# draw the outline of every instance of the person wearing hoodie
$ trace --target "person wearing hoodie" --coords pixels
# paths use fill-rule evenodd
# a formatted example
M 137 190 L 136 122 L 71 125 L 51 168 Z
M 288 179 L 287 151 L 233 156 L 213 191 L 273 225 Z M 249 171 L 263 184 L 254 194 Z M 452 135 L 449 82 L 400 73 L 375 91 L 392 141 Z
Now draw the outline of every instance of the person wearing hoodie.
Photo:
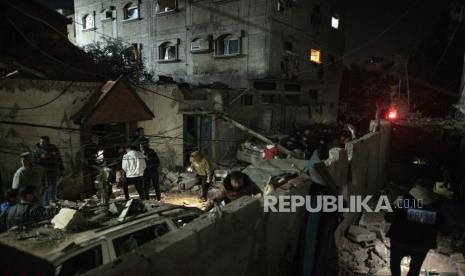
M 125 197 L 128 201 L 129 196 L 128 185 L 135 185 L 136 189 L 139 194 L 141 200 L 147 199 L 146 193 L 143 182 L 144 171 L 146 168 L 145 156 L 140 152 L 136 146 L 131 146 L 126 149 L 126 153 L 123 157 L 122 162 L 122 168 L 126 175 L 126 179 L 123 184 L 123 188 Z
M 407 276 L 419 275 L 422 264 L 429 250 L 437 247 L 437 233 L 442 220 L 439 197 L 438 195 L 432 192 L 427 182 L 417 181 L 417 183 L 410 189 L 408 193 L 401 195 L 396 201 L 394 205 L 394 212 L 389 214 L 394 215 L 392 224 L 386 236 L 390 238 L 391 242 L 390 263 L 391 275 L 396 276 L 401 276 L 401 259 L 406 256 L 411 256 L 410 267 Z

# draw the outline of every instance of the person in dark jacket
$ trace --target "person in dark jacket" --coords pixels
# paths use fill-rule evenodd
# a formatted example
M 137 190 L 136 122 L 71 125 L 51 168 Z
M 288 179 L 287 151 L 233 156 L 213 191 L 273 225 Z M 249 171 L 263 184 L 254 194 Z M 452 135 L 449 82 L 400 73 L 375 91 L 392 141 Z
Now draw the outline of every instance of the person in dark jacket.
M 158 201 L 161 199 L 160 187 L 159 182 L 159 169 L 160 161 L 158 156 L 154 150 L 150 148 L 147 144 L 141 144 L 141 151 L 146 158 L 146 168 L 144 172 L 144 178 L 145 194 L 147 201 L 149 198 L 149 193 L 151 185 L 153 185 L 156 193 L 156 197 Z
M 50 143 L 50 138 L 47 136 L 41 136 L 39 142 L 32 153 L 36 163 L 43 167 L 45 170 L 47 178 L 47 186 L 44 197 L 44 205 L 48 205 L 50 201 L 56 201 L 57 189 L 57 178 L 63 174 L 64 168 L 62 159 L 60 153 L 58 149 L 55 145 Z
M 243 196 L 250 196 L 261 195 L 262 193 L 261 189 L 250 179 L 248 175 L 239 171 L 232 171 L 223 181 L 223 186 L 218 194 L 211 199 L 208 203 L 206 208 L 207 210 L 214 206 L 214 202 L 220 203 L 222 200 L 227 204 Z
M 403 257 L 407 256 L 411 256 L 410 267 L 407 276 L 419 275 L 422 264 L 429 250 L 437 248 L 437 232 L 442 219 L 440 207 L 439 197 L 430 190 L 427 184 L 419 182 L 407 193 L 397 199 L 394 208 L 394 220 L 387 234 L 391 241 L 391 256 L 390 265 L 392 276 L 401 276 L 400 264 Z
M 20 198 L 20 202 L 7 210 L 6 217 L 6 221 L 7 229 L 16 226 L 20 226 L 42 220 L 49 219 L 53 218 L 58 212 L 59 208 L 46 208 L 36 205 L 38 199 L 35 192 L 36 186 L 26 186 L 21 188 L 19 194 Z

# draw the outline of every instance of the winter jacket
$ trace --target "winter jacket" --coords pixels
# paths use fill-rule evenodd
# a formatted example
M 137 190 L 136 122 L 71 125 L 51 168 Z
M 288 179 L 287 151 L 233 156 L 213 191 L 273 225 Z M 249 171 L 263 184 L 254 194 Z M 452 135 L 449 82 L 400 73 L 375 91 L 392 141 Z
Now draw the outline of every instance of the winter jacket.
M 6 216 L 6 223 L 8 229 L 14 226 L 17 226 L 35 222 L 42 220 L 49 219 L 53 218 L 58 212 L 59 209 L 55 208 L 46 208 L 36 205 L 32 203 L 21 202 L 21 203 L 15 205 L 8 209 Z
M 214 172 L 211 163 L 204 157 L 198 162 L 191 158 L 191 162 L 192 168 L 197 175 L 207 177 L 207 182 L 209 182 L 212 180 Z
M 437 247 L 437 237 L 438 227 L 442 220 L 439 203 L 435 202 L 427 205 L 425 201 L 422 208 L 401 208 L 395 207 L 394 212 L 395 218 L 386 236 L 392 240 L 390 241 L 412 246 L 419 249 L 433 249 Z M 403 194 L 402 206 L 414 206 L 415 197 L 409 193 L 404 195 Z
M 150 176 L 157 175 L 158 173 L 158 168 L 160 164 L 160 161 L 158 156 L 154 150 L 150 148 L 143 150 L 143 153 L 146 158 L 146 168 L 144 174 L 146 176 Z
M 129 178 L 141 177 L 144 175 L 144 171 L 146 168 L 145 156 L 140 152 L 133 150 L 132 150 L 128 152 L 123 156 L 122 164 L 122 168 L 125 172 L 126 173 L 126 177 Z
M 64 170 L 63 162 L 60 153 L 58 149 L 54 144 L 50 144 L 46 147 L 42 146 L 38 143 L 32 153 L 33 156 L 36 163 L 43 167 L 46 170 L 47 174 L 56 174 Z
M 30 186 L 35 186 L 36 188 L 37 197 L 39 198 L 39 201 L 42 201 L 42 194 L 46 186 L 46 172 L 41 166 L 35 165 L 30 168 L 22 167 L 18 169 L 15 173 L 13 178 L 12 189 L 18 190 L 23 187 Z

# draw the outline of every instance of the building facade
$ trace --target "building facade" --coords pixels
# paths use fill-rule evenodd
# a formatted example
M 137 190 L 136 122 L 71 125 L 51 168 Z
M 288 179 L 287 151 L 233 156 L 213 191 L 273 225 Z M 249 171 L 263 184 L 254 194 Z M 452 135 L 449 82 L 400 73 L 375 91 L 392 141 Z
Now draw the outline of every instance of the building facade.
M 310 108 L 308 120 L 322 122 L 336 120 L 344 45 L 344 10 L 336 5 L 336 1 L 322 0 L 199 0 L 195 1 L 177 0 L 150 0 L 144 1 L 132 0 L 75 0 L 75 37 L 77 45 L 83 46 L 108 38 L 119 38 L 137 51 L 149 71 L 153 71 L 157 75 L 164 75 L 172 77 L 176 80 L 196 85 L 220 82 L 232 88 L 250 88 L 260 92 L 247 97 L 252 100 L 272 104 L 278 104 L 289 98 Z

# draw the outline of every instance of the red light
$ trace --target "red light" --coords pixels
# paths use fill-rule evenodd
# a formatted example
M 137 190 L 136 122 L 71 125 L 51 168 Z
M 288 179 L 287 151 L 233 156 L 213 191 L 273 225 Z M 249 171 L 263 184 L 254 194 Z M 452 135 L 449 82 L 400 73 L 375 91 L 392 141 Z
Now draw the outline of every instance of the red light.
M 391 109 L 388 114 L 387 119 L 392 119 L 390 120 L 396 119 L 398 114 L 397 115 L 397 110 L 393 109 Z

